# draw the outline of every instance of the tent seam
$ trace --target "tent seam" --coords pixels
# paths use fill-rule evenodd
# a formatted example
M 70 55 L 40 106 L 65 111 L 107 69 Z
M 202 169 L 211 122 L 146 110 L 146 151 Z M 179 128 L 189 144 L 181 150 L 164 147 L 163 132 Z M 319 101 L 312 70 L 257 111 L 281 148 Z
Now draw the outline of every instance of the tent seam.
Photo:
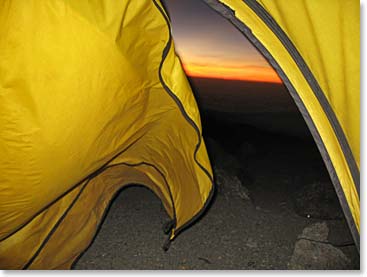
M 97 176 L 91 176 L 83 186 L 77 195 L 61 217 L 59 219 L 43 241 L 37 250 L 29 261 L 24 265 L 23 269 L 28 269 L 47 244 L 47 243 L 70 211 L 73 207 L 86 187 L 90 182 L 90 181 Z M 161 171 L 155 165 L 145 162 L 141 162 L 133 164 L 125 162 L 121 162 L 104 167 L 102 171 L 98 175 L 104 171 L 110 168 L 121 165 L 125 165 L 130 167 L 134 167 L 142 165 L 152 166 L 163 178 L 168 189 L 169 193 L 171 197 L 173 213 L 176 219 L 174 203 L 172 199 L 172 195 L 169 188 L 167 179 Z M 105 216 L 108 209 L 106 208 L 100 222 L 103 222 Z M 98 223 L 95 234 L 97 234 L 100 227 Z M 118 193 L 125 184 L 120 186 L 116 193 Z M 114 197 L 112 196 L 108 206 L 110 205 Z M 75 259 L 77 259 L 87 250 L 85 250 Z M 91 242 L 87 248 L 91 245 L 94 239 L 94 237 Z M 140 185 L 147 187 L 149 187 L 142 183 Z
M 131 147 L 139 140 L 143 137 L 141 136 L 140 136 L 125 148 L 115 155 L 105 163 L 99 168 L 94 171 L 75 184 L 55 199 L 46 205 L 32 216 L 32 217 L 15 230 L 7 235 L 1 239 L 0 238 L 0 243 L 15 234 L 26 226 L 30 223 L 39 215 L 65 196 L 73 190 L 84 182 L 96 176 L 107 168 L 108 168 L 110 163 L 125 152 Z
M 73 207 L 88 184 L 89 184 L 90 180 L 90 178 L 83 186 L 78 193 L 71 203 L 62 215 L 57 221 L 40 245 L 37 250 L 33 255 L 23 267 L 22 269 L 24 270 L 29 268 L 44 248 L 52 236 L 56 231 L 63 221 L 69 212 Z

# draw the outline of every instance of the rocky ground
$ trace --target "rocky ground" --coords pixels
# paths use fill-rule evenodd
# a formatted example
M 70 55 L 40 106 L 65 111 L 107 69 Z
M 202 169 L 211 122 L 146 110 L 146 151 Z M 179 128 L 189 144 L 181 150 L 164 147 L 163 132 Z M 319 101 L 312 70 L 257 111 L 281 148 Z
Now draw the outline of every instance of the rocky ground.
M 359 255 L 354 245 L 334 191 L 320 156 L 313 142 L 275 134 L 261 132 L 248 126 L 231 125 L 216 123 L 206 127 L 205 136 L 214 170 L 217 186 L 217 192 L 211 207 L 202 219 L 177 237 L 167 252 L 161 250 L 167 236 L 162 232 L 162 227 L 168 218 L 158 198 L 149 190 L 143 187 L 132 186 L 122 190 L 113 203 L 107 216 L 96 238 L 91 246 L 75 265 L 73 269 L 320 269 L 359 269 Z

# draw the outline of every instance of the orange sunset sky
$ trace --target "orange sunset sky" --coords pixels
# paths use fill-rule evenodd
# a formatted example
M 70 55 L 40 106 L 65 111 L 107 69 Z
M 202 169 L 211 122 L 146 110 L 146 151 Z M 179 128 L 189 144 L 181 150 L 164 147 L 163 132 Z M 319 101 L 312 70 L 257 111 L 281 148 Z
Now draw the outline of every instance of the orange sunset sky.
M 175 42 L 176 50 L 182 61 L 186 72 L 189 76 L 239 80 L 249 81 L 282 83 L 277 74 L 263 57 L 254 47 L 232 24 L 205 5 L 202 1 L 192 0 L 165 0 L 171 18 L 173 38 Z

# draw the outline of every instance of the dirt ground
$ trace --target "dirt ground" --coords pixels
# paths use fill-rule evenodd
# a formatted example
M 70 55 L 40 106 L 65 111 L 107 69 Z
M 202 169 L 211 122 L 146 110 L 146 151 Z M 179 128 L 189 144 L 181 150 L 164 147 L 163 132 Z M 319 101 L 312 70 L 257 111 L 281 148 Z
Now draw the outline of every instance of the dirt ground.
M 75 264 L 74 269 L 124 269 L 128 270 L 139 269 L 174 269 L 207 269 L 211 270 L 218 269 L 248 270 L 261 269 L 287 269 L 298 237 L 305 227 L 316 222 L 326 222 L 329 229 L 329 241 L 338 244 L 353 242 L 344 219 L 319 219 L 301 216 L 295 212 L 292 190 L 300 180 L 305 179 L 320 165 L 318 153 L 297 142 L 293 144 L 281 139 L 263 147 L 264 151 L 247 163 L 246 171 L 251 173 L 247 186 L 251 200 L 246 200 L 236 195 L 229 197 L 219 188 L 210 208 L 202 219 L 178 236 L 172 243 L 168 252 L 163 251 L 162 247 L 167 238 L 163 232 L 162 227 L 168 218 L 159 199 L 149 190 L 143 187 L 133 186 L 123 189 L 113 202 L 102 226 L 91 246 Z M 359 269 L 359 255 L 354 245 L 349 245 L 338 248 L 352 261 L 348 269 Z M 300 154 L 292 155 L 297 148 Z

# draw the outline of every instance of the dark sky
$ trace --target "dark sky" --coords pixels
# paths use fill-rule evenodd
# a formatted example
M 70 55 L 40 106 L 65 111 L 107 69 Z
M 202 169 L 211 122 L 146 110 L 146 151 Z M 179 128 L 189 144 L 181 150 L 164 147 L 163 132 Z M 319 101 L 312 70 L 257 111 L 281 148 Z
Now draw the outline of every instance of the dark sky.
M 203 1 L 195 0 L 164 0 L 165 4 L 170 14 L 172 25 L 172 30 L 177 52 L 183 61 L 186 71 L 189 75 L 196 76 L 220 78 L 272 82 L 280 82 L 279 78 L 263 57 L 258 52 L 250 42 L 229 22 L 206 5 Z

